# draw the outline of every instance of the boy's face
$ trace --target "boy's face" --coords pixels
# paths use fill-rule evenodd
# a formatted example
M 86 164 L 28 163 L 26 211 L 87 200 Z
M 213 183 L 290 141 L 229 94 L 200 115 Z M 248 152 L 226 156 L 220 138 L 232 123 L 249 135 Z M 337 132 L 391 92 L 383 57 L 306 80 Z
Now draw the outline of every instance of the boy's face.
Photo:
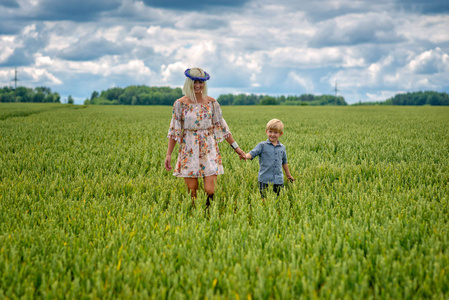
M 277 144 L 278 141 L 280 136 L 282 136 L 283 133 L 280 133 L 276 131 L 269 129 L 266 131 L 267 136 L 271 143 L 276 144 Z

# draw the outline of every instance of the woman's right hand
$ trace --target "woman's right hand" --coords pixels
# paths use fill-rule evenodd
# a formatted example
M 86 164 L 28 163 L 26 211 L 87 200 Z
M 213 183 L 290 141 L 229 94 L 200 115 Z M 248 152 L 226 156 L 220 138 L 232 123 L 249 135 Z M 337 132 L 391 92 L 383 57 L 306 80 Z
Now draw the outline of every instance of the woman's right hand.
M 172 170 L 171 161 L 171 155 L 169 155 L 167 154 L 164 164 L 165 168 L 167 171 L 171 171 Z
M 236 148 L 235 151 L 239 156 L 240 158 L 240 160 L 246 160 L 246 154 L 242 149 L 238 148 Z

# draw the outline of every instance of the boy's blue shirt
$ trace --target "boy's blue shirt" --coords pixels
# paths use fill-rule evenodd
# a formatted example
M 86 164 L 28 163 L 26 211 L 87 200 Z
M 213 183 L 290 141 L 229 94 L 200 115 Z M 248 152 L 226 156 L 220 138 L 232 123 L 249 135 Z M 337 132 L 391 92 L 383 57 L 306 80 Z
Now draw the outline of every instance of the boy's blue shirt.
M 254 149 L 249 152 L 253 160 L 257 156 L 259 156 L 259 163 L 260 167 L 259 171 L 258 180 L 263 183 L 283 184 L 284 182 L 282 167 L 283 164 L 287 164 L 287 157 L 286 150 L 285 146 L 278 141 L 278 143 L 275 147 L 267 138 L 267 140 L 258 144 Z

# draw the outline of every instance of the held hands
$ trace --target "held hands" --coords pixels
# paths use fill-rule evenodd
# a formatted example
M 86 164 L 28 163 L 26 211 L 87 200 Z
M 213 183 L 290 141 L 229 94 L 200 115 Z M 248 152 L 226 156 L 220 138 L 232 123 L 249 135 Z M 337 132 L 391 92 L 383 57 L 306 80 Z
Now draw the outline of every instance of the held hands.
M 236 148 L 235 151 L 239 156 L 240 158 L 240 160 L 246 160 L 246 154 L 242 149 L 238 148 Z

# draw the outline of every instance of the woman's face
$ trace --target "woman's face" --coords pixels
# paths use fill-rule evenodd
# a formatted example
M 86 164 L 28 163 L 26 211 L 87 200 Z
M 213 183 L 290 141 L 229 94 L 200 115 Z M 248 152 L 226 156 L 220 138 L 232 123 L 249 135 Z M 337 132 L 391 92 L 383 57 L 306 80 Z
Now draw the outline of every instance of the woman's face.
M 201 93 L 204 87 L 204 81 L 200 81 L 196 80 L 195 82 L 194 80 L 194 92 L 197 93 Z

